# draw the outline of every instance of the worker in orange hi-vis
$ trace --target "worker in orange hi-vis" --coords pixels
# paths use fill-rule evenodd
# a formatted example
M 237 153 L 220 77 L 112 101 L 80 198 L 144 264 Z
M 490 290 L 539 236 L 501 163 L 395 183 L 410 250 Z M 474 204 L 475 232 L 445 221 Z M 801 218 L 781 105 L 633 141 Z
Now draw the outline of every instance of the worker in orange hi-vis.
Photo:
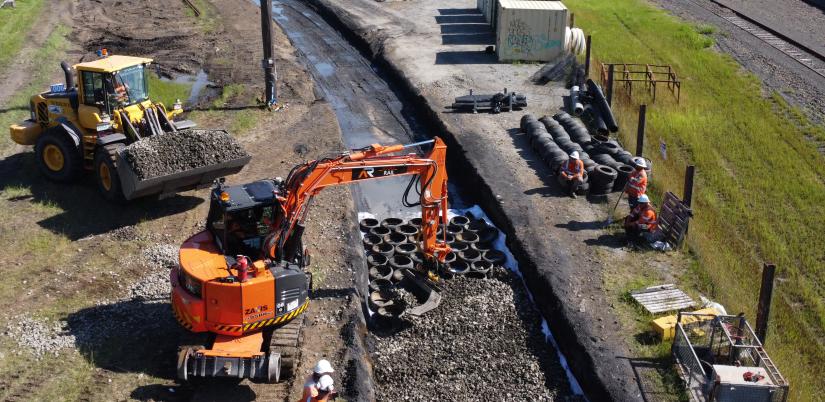
M 576 150 L 569 155 L 569 159 L 561 167 L 558 178 L 559 183 L 563 186 L 564 190 L 573 198 L 577 198 L 576 192 L 584 182 L 584 176 L 585 168 L 583 163 L 580 159 L 579 153 Z
M 647 233 L 652 233 L 656 231 L 658 227 L 657 222 L 657 218 L 655 210 L 651 206 L 648 195 L 641 195 L 638 199 L 636 207 L 631 212 L 625 219 L 624 226 L 629 239 L 634 240 Z
M 645 160 L 640 157 L 633 158 L 634 170 L 629 176 L 625 191 L 628 196 L 628 203 L 631 211 L 634 210 L 638 202 L 639 197 L 645 194 L 648 182 L 646 170 L 647 165 Z
M 311 374 L 306 379 L 304 384 L 302 397 L 298 402 L 318 402 L 332 400 L 336 398 L 337 394 L 334 390 L 334 381 L 330 375 L 335 371 L 329 361 L 323 359 L 318 361 Z

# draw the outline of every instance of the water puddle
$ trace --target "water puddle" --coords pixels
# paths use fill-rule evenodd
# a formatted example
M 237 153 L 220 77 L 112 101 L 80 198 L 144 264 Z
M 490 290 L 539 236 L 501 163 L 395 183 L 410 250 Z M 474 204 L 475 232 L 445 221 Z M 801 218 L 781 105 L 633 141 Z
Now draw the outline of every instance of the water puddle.
M 186 101 L 187 106 L 195 104 L 203 91 L 209 85 L 213 83 L 208 80 L 208 76 L 204 70 L 200 69 L 196 75 L 181 74 L 172 79 L 162 77 L 161 81 L 178 83 L 179 84 L 184 84 L 191 85 L 190 94 Z

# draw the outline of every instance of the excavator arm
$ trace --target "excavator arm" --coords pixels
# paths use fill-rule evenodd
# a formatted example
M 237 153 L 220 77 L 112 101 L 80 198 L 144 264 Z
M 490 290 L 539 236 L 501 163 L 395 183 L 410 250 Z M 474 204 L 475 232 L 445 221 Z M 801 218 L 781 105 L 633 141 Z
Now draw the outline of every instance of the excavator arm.
M 421 237 L 422 241 L 421 250 L 429 260 L 443 262 L 450 250 L 445 241 L 436 239 L 439 224 L 447 225 L 447 191 L 446 146 L 441 139 L 437 137 L 433 140 L 407 145 L 383 146 L 376 144 L 335 157 L 316 160 L 295 167 L 284 182 L 281 201 L 282 213 L 279 220 L 274 223 L 274 230 L 264 243 L 269 257 L 276 261 L 284 258 L 290 251 L 285 249 L 298 224 L 302 226 L 313 197 L 325 188 L 338 185 L 344 185 L 367 180 L 376 180 L 404 175 L 414 175 L 404 195 L 405 203 L 409 192 L 417 180 L 422 217 Z M 423 156 L 412 153 L 404 155 L 388 155 L 416 146 L 429 143 L 434 143 L 432 150 Z

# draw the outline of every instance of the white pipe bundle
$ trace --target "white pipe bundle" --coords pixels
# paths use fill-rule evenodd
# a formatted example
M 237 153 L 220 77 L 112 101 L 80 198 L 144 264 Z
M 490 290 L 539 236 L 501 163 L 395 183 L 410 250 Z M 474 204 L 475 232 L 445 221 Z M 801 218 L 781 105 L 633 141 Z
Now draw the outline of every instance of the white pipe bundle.
M 565 32 L 565 50 L 576 55 L 582 54 L 584 52 L 586 45 L 586 41 L 584 33 L 580 28 L 572 28 L 566 27 Z

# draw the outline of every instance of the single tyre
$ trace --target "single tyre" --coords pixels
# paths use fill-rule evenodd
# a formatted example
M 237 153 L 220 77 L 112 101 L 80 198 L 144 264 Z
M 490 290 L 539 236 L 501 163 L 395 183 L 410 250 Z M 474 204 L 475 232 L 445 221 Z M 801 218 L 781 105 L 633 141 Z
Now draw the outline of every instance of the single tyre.
M 117 160 L 118 152 L 126 146 L 121 143 L 115 143 L 98 148 L 95 154 L 94 165 L 98 189 L 107 201 L 118 202 L 126 202 L 123 192 L 119 176 L 117 172 Z
M 371 250 L 374 245 L 379 244 L 383 242 L 382 238 L 376 235 L 370 234 L 365 234 L 363 240 L 362 239 L 363 244 L 366 249 Z
M 473 263 L 471 262 L 477 261 L 481 259 L 481 254 L 482 253 L 477 250 L 471 248 L 469 249 L 464 251 L 460 253 L 459 252 L 459 257 L 463 260 L 468 263 Z
M 619 191 L 623 190 L 629 178 L 629 175 L 633 173 L 634 168 L 623 164 L 620 164 L 616 169 L 617 173 L 617 177 L 614 181 L 612 188 L 615 191 Z
M 489 261 L 491 263 L 496 266 L 503 266 L 506 260 L 506 256 L 505 253 L 499 250 L 492 249 L 485 252 L 482 257 L 485 261 Z
M 370 268 L 369 271 L 369 278 L 372 282 L 372 280 L 381 279 L 385 279 L 389 280 L 393 272 L 392 268 L 386 265 L 378 265 Z
M 376 266 L 387 265 L 389 258 L 383 254 L 371 253 L 367 255 L 367 261 L 370 266 Z
M 465 216 L 461 215 L 457 215 L 450 219 L 450 224 L 459 226 L 463 228 L 467 228 L 466 227 L 470 222 L 469 218 Z
M 459 234 L 456 238 L 457 240 L 466 243 L 471 244 L 475 243 L 479 241 L 479 235 L 476 233 L 468 231 L 466 231 Z
M 470 246 L 468 243 L 461 241 L 458 240 L 454 242 L 449 244 L 451 249 L 455 252 L 460 252 L 465 250 L 469 248 Z
M 447 227 L 447 233 L 449 234 L 456 235 L 462 232 L 464 228 L 462 226 L 450 224 Z
M 403 224 L 403 220 L 398 218 L 394 218 L 390 217 L 392 218 L 388 218 L 384 219 L 381 223 L 381 226 L 391 229 L 393 229 L 402 224 Z
M 378 310 L 380 308 L 394 304 L 393 303 L 393 292 L 388 289 L 379 289 L 381 290 L 374 291 L 370 293 L 369 300 L 370 307 L 374 310 Z
M 478 242 L 471 245 L 471 249 L 472 249 L 479 251 L 483 256 L 483 253 L 494 248 L 490 243 L 480 242 Z
M 395 228 L 395 232 L 403 235 L 409 237 L 407 236 L 412 236 L 417 235 L 419 231 L 417 227 L 407 224 L 404 224 L 400 225 Z
M 488 226 L 486 222 L 482 219 L 477 219 L 479 220 L 472 220 L 470 224 L 467 227 L 467 231 L 472 232 L 477 232 L 482 229 Z
M 374 228 L 379 226 L 379 222 L 377 219 L 371 218 L 364 218 L 366 219 L 362 219 L 359 223 L 359 226 L 362 232 L 368 233 Z
M 413 268 L 413 261 L 409 256 L 405 255 L 393 255 L 389 260 L 389 265 L 392 269 L 396 270 L 403 269 L 409 269 Z
M 82 163 L 81 152 L 79 148 L 68 135 L 61 130 L 55 129 L 48 130 L 39 137 L 35 146 L 35 153 L 39 170 L 50 180 L 61 182 L 69 182 L 78 178 L 82 170 Z
M 423 218 L 412 218 L 406 223 L 417 228 L 419 228 L 421 227 L 422 219 Z
M 386 243 L 379 243 L 381 244 L 374 245 L 372 249 L 373 253 L 378 254 L 384 255 L 388 258 L 392 256 L 394 252 L 394 245 Z
M 487 261 L 483 260 L 479 260 L 474 262 L 470 264 L 470 276 L 484 278 L 488 276 L 492 269 L 493 264 Z
M 370 229 L 369 232 L 371 234 L 376 235 L 382 238 L 392 232 L 392 230 L 386 227 L 381 226 L 377 226 Z
M 406 268 L 402 268 L 404 269 L 398 269 L 394 270 L 391 276 L 390 281 L 393 283 L 400 283 L 404 278 L 404 271 L 408 269 Z
M 388 234 L 383 237 L 384 242 L 393 246 L 407 242 L 407 236 L 396 232 L 393 232 Z
M 469 270 L 471 266 L 466 262 L 461 260 L 457 260 L 447 266 L 447 271 L 456 276 L 462 275 L 466 274 Z
M 457 254 L 454 252 L 449 252 L 451 253 L 447 253 L 445 256 L 444 264 L 448 264 L 447 265 L 451 264 L 457 260 Z
M 417 246 L 415 244 L 407 243 L 402 243 L 395 246 L 395 254 L 393 255 L 403 255 L 408 256 L 417 250 Z
M 456 236 L 452 234 L 448 233 L 447 234 L 439 236 L 439 240 L 443 240 L 445 243 L 449 243 L 448 244 L 453 242 L 456 241 Z

